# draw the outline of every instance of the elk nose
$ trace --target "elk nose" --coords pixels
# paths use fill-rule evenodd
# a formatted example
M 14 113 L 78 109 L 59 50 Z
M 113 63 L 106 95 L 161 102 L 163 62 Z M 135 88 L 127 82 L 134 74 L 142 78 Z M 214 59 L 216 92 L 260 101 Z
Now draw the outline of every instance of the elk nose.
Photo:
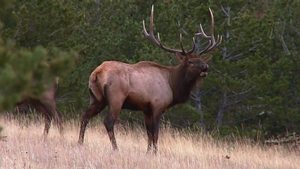
M 202 70 L 203 72 L 207 72 L 209 67 L 208 64 L 203 64 L 202 66 Z

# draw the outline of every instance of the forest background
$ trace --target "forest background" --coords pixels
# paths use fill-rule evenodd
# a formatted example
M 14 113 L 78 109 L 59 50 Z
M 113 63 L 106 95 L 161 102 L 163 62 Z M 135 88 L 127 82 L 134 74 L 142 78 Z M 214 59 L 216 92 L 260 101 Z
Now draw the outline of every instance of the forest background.
M 129 63 L 134 63 L 144 60 L 154 61 L 166 65 L 173 65 L 177 63 L 174 56 L 163 51 L 153 45 L 145 39 L 142 33 L 142 19 L 149 23 L 150 8 L 153 3 L 155 7 L 155 30 L 160 32 L 163 41 L 169 46 L 179 48 L 179 34 L 183 33 L 183 41 L 186 48 L 191 47 L 191 41 L 194 34 L 199 28 L 199 23 L 203 24 L 205 30 L 209 30 L 210 21 L 208 7 L 214 11 L 216 32 L 224 36 L 223 42 L 219 49 L 213 52 L 209 75 L 205 80 L 201 88 L 195 88 L 188 103 L 174 107 L 164 114 L 162 121 L 176 128 L 217 133 L 221 136 L 236 135 L 257 139 L 294 132 L 300 133 L 300 22 L 300 1 L 296 0 L 201 0 L 191 0 L 187 1 L 175 0 L 82 0 L 52 0 L 48 1 L 32 0 L 0 0 L 0 112 L 12 112 L 16 103 L 26 96 L 37 97 L 58 76 L 60 77 L 57 102 L 65 120 L 78 119 L 89 103 L 88 87 L 88 77 L 93 69 L 106 60 L 117 60 Z M 121 114 L 121 122 L 133 124 L 143 124 L 142 113 L 127 111 Z M 196 39 L 198 51 L 203 47 L 203 41 Z

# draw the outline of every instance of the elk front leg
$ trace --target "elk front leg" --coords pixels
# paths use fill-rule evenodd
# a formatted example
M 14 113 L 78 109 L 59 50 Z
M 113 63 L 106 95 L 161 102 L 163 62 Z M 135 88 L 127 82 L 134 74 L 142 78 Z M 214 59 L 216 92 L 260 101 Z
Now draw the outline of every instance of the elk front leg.
M 157 145 L 159 129 L 159 125 L 160 115 L 158 116 L 151 115 L 147 114 L 145 114 L 145 123 L 147 131 L 148 139 L 148 143 L 147 152 L 150 152 L 153 148 L 153 152 L 156 154 L 158 149 Z
M 83 113 L 81 120 L 81 123 L 79 137 L 78 142 L 79 144 L 83 144 L 85 131 L 86 129 L 86 127 L 90 119 L 102 111 L 105 106 L 104 103 L 98 103 L 97 102 L 90 104 L 90 105 L 87 110 L 87 111 Z
M 62 119 L 62 115 L 61 112 L 60 112 L 56 110 L 57 111 L 56 115 L 57 113 L 57 122 L 58 128 L 60 135 L 64 136 L 62 135 L 64 135 L 64 131 L 62 123 L 63 123 Z
M 145 124 L 147 132 L 148 139 L 148 143 L 147 152 L 150 152 L 151 148 L 152 150 L 153 140 L 153 131 L 152 133 L 153 129 L 152 116 L 146 115 L 145 116 Z
M 43 98 L 43 100 L 41 100 L 40 105 L 41 103 L 42 107 L 44 107 L 46 112 L 49 113 L 46 115 L 51 117 L 51 118 L 50 122 L 53 118 L 57 126 L 61 135 L 63 135 L 63 128 L 61 116 L 60 112 L 58 112 L 56 108 L 57 108 L 56 105 L 55 100 L 54 98 L 50 99 L 52 98 Z
M 51 124 L 52 118 L 51 114 L 46 111 L 45 111 L 44 115 L 45 121 L 44 134 L 43 132 L 44 138 L 46 138 L 49 132 L 49 131 Z
M 49 111 L 45 106 L 45 105 L 41 103 L 41 102 L 37 100 L 33 100 L 32 103 L 29 104 L 34 107 L 36 110 L 37 111 L 43 114 L 44 118 L 45 125 L 44 127 L 44 131 L 43 133 L 44 139 L 46 138 L 49 132 L 49 130 L 51 126 L 51 122 L 53 118 L 51 112 L 49 112 Z

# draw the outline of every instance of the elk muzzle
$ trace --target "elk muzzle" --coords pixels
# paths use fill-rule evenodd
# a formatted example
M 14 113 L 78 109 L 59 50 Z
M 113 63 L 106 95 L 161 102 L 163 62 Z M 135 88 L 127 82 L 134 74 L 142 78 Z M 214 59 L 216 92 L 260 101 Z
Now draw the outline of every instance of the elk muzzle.
M 200 77 L 206 77 L 208 74 L 208 68 L 209 68 L 208 64 L 204 64 L 202 65 L 201 66 L 201 70 Z

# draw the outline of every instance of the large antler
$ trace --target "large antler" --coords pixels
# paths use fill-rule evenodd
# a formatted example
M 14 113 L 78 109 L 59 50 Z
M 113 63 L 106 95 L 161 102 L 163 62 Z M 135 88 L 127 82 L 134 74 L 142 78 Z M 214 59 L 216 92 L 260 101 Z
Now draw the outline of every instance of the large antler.
M 207 46 L 201 51 L 200 51 L 199 55 L 204 54 L 202 53 L 206 53 L 210 51 L 221 44 L 222 40 L 222 36 L 218 35 L 217 36 L 217 40 L 215 40 L 214 31 L 215 30 L 214 25 L 214 18 L 212 10 L 209 7 L 209 10 L 211 18 L 211 35 L 209 36 L 205 33 L 203 29 L 201 23 L 200 26 L 200 32 L 196 33 L 195 35 L 201 36 L 205 38 L 205 39 L 209 39 L 208 42 Z
M 159 47 L 163 49 L 168 52 L 173 53 L 181 53 L 183 55 L 187 55 L 193 53 L 195 49 L 195 42 L 193 37 L 193 45 L 192 49 L 187 52 L 186 53 L 183 47 L 182 40 L 182 36 L 180 33 L 180 42 L 181 50 L 169 48 L 162 44 L 160 38 L 159 33 L 157 33 L 157 38 L 155 37 L 154 32 L 154 6 L 152 5 L 150 20 L 149 31 L 150 29 L 149 34 L 147 31 L 145 26 L 145 22 L 143 19 L 143 32 L 146 38 L 152 42 Z

